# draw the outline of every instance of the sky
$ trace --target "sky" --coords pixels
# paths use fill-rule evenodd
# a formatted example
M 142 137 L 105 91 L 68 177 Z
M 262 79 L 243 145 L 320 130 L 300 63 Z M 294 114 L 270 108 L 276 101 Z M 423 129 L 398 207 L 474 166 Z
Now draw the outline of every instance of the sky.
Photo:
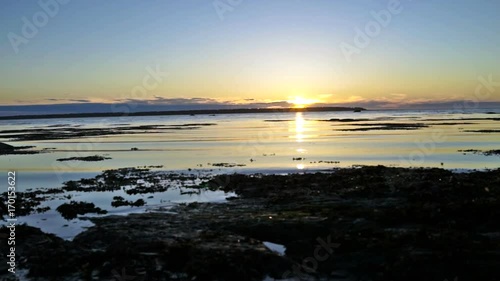
M 500 1 L 492 0 L 469 1 L 459 0 L 361 0 L 341 1 L 319 0 L 213 0 L 151 1 L 111 0 L 42 0 L 38 1 L 0 1 L 0 110 L 26 105 L 135 103 L 157 105 L 257 105 L 261 106 L 340 105 L 361 105 L 371 107 L 400 107 L 470 100 L 489 103 L 500 101 Z

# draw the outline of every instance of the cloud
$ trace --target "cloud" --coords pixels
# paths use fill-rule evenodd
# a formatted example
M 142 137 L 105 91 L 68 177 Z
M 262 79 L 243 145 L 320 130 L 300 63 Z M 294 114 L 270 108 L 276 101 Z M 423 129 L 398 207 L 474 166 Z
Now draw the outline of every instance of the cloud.
M 193 98 L 166 98 L 157 96 L 150 100 L 139 100 L 133 99 L 121 100 L 114 103 L 104 102 L 92 102 L 88 99 L 44 99 L 52 103 L 42 104 L 0 105 L 0 115 L 23 115 L 46 114 L 91 113 L 123 113 L 147 111 L 203 110 L 216 109 L 255 108 L 287 108 L 292 106 L 288 101 L 258 101 L 254 99 L 230 100 L 220 100 L 212 98 L 195 97 Z M 462 108 L 470 108 L 470 104 L 474 103 L 475 108 L 496 108 L 500 107 L 500 102 L 484 102 L 476 103 L 457 97 L 454 100 L 446 99 L 437 100 L 433 99 L 410 99 L 405 95 L 396 93 L 387 96 L 374 99 L 367 99 L 360 96 L 351 96 L 344 99 L 331 102 L 316 103 L 312 106 L 323 107 L 337 106 L 348 107 L 363 107 L 369 109 L 442 109 L 459 110 Z
M 154 99 L 150 100 L 128 99 L 124 99 L 114 100 L 113 103 L 133 103 L 137 104 L 164 105 L 177 105 L 200 104 L 226 104 L 227 102 L 216 100 L 218 99 L 208 98 L 166 98 L 158 96 L 155 96 Z
M 333 94 L 323 94 L 321 95 L 318 96 L 322 99 L 326 99 L 329 98 L 333 96 Z
M 408 95 L 400 93 L 393 93 L 388 95 L 375 98 L 367 98 L 360 96 L 350 96 L 342 99 L 330 100 L 332 101 L 318 104 L 314 104 L 317 106 L 336 106 L 363 107 L 369 109 L 455 109 L 467 102 L 471 102 L 470 98 L 456 95 L 440 99 L 436 98 L 410 98 Z M 477 108 L 486 108 L 498 106 L 500 102 L 492 101 L 484 101 L 478 102 L 476 101 Z

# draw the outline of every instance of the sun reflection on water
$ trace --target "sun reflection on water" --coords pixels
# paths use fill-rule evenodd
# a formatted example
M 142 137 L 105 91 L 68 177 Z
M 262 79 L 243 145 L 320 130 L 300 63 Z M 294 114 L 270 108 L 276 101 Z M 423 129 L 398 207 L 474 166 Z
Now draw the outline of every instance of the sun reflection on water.
M 305 129 L 305 125 L 306 121 L 304 120 L 302 112 L 297 112 L 295 118 L 295 131 L 294 129 L 295 137 L 295 141 L 300 144 L 304 142 L 305 134 L 304 136 Z M 296 150 L 298 153 L 303 154 L 307 151 L 303 148 L 299 146 Z M 300 163 L 295 166 L 299 170 L 303 170 L 305 167 L 304 163 Z
M 302 112 L 298 112 L 296 113 L 295 122 L 295 136 L 296 142 L 303 142 L 305 137 L 304 134 L 305 128 L 304 130 L 305 125 L 305 121 L 303 117 Z
M 292 137 L 295 138 L 296 143 L 297 142 L 303 142 L 305 137 L 306 137 L 304 134 L 305 130 L 306 120 L 305 122 L 303 115 L 302 117 L 302 112 L 297 112 L 295 115 L 295 128 L 293 128 L 292 126 L 291 131 L 296 134 Z

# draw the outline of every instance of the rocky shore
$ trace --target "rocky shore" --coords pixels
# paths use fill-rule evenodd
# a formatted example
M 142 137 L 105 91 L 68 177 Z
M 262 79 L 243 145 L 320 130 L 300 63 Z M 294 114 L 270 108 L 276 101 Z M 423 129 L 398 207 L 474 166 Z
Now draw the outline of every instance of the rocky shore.
M 30 150 L 35 147 L 33 146 L 14 146 L 4 143 L 0 142 L 0 156 L 3 155 L 22 154 L 35 154 L 40 152 L 36 151 Z
M 278 280 L 407 280 L 461 280 L 500 280 L 500 169 L 482 172 L 456 173 L 441 169 L 408 169 L 377 166 L 336 170 L 322 173 L 283 175 L 222 175 L 199 187 L 234 192 L 238 195 L 223 203 L 202 203 L 180 204 L 171 209 L 139 214 L 90 218 L 95 225 L 77 236 L 70 242 L 28 226 L 18 226 L 17 232 L 19 268 L 29 269 L 28 276 L 36 280 Z M 282 245 L 286 250 L 282 253 L 266 246 L 264 242 Z M 1 272 L 5 272 L 6 259 L 3 254 L 0 258 Z M 7 252 L 7 243 L 1 243 L 1 253 Z M 8 229 L 1 228 L 0 235 L 5 236 Z

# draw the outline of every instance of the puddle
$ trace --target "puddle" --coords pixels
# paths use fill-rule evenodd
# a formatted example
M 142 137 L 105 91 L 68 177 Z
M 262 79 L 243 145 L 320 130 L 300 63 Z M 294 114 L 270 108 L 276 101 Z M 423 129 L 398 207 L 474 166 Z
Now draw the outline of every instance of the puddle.
M 262 243 L 269 249 L 274 252 L 279 254 L 280 256 L 284 256 L 285 254 L 286 248 L 284 245 L 272 243 L 273 242 L 267 242 L 267 241 Z

